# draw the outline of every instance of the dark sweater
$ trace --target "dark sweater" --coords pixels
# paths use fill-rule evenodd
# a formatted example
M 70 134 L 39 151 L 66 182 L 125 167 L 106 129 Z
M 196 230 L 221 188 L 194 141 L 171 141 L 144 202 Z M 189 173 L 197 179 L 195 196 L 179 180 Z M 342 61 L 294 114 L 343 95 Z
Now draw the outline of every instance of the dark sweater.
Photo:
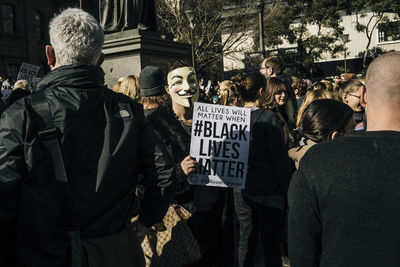
M 299 169 L 293 176 L 289 190 L 289 254 L 292 267 L 311 267 L 315 266 L 328 267 L 332 266 L 353 267 L 400 266 L 400 209 L 398 205 L 400 201 L 400 132 L 381 131 L 383 132 L 353 132 L 347 136 L 313 146 L 302 159 Z

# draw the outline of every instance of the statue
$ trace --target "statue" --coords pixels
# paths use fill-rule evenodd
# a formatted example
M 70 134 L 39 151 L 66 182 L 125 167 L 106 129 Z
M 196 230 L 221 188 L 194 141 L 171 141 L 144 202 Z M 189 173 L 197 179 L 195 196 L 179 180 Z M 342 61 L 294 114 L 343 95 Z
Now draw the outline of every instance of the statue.
M 156 27 L 155 0 L 82 0 L 82 9 L 90 13 L 98 20 L 106 33 L 118 32 L 126 30 L 138 28 L 138 29 L 156 31 Z

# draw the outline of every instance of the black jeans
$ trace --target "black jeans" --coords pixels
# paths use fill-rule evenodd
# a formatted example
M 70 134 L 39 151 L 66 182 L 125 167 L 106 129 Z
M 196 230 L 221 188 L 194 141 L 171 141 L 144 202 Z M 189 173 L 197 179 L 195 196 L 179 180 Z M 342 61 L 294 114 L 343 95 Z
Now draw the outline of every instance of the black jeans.
M 246 266 L 254 266 L 254 260 L 258 237 L 260 233 L 260 238 L 263 244 L 264 254 L 264 265 L 270 267 L 282 267 L 281 256 L 281 250 L 280 248 L 284 223 L 285 215 L 284 211 L 279 209 L 265 206 L 257 203 L 242 195 L 241 190 L 235 190 L 234 195 L 235 209 L 240 228 L 240 236 L 238 252 L 238 257 L 239 267 Z

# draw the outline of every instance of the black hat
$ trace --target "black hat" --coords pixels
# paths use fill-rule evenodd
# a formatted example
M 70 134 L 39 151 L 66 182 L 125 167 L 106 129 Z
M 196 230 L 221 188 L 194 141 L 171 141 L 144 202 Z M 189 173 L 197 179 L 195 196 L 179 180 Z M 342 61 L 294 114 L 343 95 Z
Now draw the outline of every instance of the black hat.
M 158 67 L 154 66 L 146 66 L 141 72 L 139 77 L 140 89 L 141 94 L 146 97 L 149 96 L 157 96 L 166 93 L 165 88 L 165 78 L 164 74 Z

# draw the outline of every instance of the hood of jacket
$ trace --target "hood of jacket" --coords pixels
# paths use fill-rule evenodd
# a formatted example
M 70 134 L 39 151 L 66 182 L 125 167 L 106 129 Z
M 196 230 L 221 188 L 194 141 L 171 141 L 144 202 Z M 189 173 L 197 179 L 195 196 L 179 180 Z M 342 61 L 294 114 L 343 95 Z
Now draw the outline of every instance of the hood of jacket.
M 81 89 L 92 89 L 102 87 L 104 84 L 104 73 L 102 69 L 96 66 L 92 65 L 86 65 L 78 64 L 76 65 L 72 65 L 62 66 L 57 68 L 46 74 L 36 87 L 34 91 L 38 92 L 43 90 L 47 88 L 58 87 L 67 87 Z

